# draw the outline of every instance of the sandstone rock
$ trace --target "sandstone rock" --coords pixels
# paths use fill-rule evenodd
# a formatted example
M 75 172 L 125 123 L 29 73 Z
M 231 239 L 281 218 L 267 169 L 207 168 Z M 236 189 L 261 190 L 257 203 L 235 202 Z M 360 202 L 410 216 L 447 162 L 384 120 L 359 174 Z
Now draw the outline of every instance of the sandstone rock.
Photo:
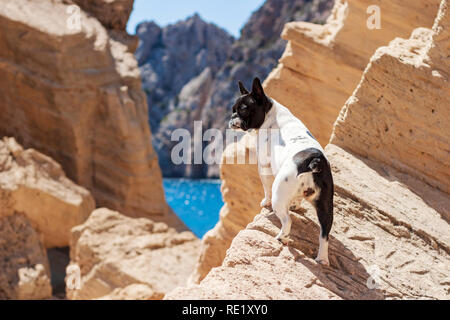
M 379 48 L 371 59 L 358 86 L 343 108 L 335 125 L 331 142 L 356 154 L 383 162 L 404 172 L 417 177 L 449 194 L 450 192 L 450 172 L 448 148 L 448 138 L 450 134 L 450 125 L 445 119 L 450 119 L 450 78 L 448 52 L 450 44 L 450 15 L 447 1 L 443 1 L 440 12 L 433 29 L 417 28 L 408 40 L 397 38 L 386 47 Z
M 381 0 L 376 3 L 380 13 L 381 28 L 368 28 L 372 20 L 373 11 L 367 13 L 369 6 L 376 4 L 370 0 L 352 0 L 346 1 L 336 0 L 334 8 L 325 25 L 319 25 L 306 22 L 293 22 L 286 24 L 281 37 L 289 42 L 277 68 L 273 70 L 264 83 L 267 93 L 272 97 L 289 108 L 296 116 L 300 117 L 322 145 L 327 145 L 331 134 L 333 125 L 342 106 L 358 84 L 364 69 L 377 48 L 387 44 L 396 37 L 408 37 L 413 29 L 419 27 L 432 27 L 440 0 L 421 0 L 409 1 L 407 5 L 402 0 Z
M 74 2 L 87 12 L 88 12 L 94 16 L 108 29 L 125 30 L 129 17 L 133 8 L 134 0 L 73 0 Z
M 42 299 L 51 298 L 52 290 L 50 283 L 50 271 L 45 248 L 41 242 L 41 236 L 32 227 L 25 215 L 16 212 L 12 215 L 2 216 L 0 213 L 0 269 L 0 299 Z M 4 208 L 0 205 L 0 212 L 1 214 Z
M 448 104 L 447 97 L 442 98 L 442 92 L 448 91 L 448 80 L 445 55 L 447 24 L 442 9 L 437 17 L 430 41 L 430 30 L 419 29 L 413 33 L 413 38 L 407 41 L 398 39 L 391 44 L 397 54 L 385 54 L 392 49 L 382 48 L 373 58 L 375 66 L 368 68 L 353 98 L 349 99 L 336 125 L 333 142 L 356 154 L 369 157 L 388 165 L 378 174 L 395 169 L 401 172 L 393 179 L 413 190 L 424 202 L 441 215 L 443 220 L 436 220 L 436 224 L 447 224 L 449 215 L 448 206 L 448 194 L 445 182 L 448 168 L 442 160 L 448 158 L 442 153 L 445 147 L 445 136 L 449 135 L 449 128 L 439 120 L 449 116 L 443 106 Z M 231 239 L 250 222 L 259 211 L 257 205 L 262 198 L 262 190 L 255 165 L 222 165 L 225 205 L 222 209 L 219 223 L 203 239 L 201 256 L 190 281 L 198 283 L 213 268 L 221 265 Z M 386 139 L 382 138 L 386 122 L 396 134 L 407 125 L 415 127 L 418 136 L 414 138 L 407 129 L 404 138 L 387 135 Z M 303 60 L 310 59 L 319 51 L 310 52 L 305 50 L 292 52 L 292 59 L 301 56 Z M 329 115 L 320 108 L 323 102 L 309 115 L 321 120 Z M 392 99 L 396 99 L 396 104 L 378 106 L 383 98 L 378 101 L 383 92 Z M 278 82 L 280 91 L 292 92 L 289 88 L 296 80 Z M 398 209 L 408 202 L 408 196 L 402 196 L 401 200 L 391 203 L 392 207 Z M 383 202 L 376 200 L 377 193 L 373 193 L 374 208 L 379 207 L 386 211 L 393 210 L 389 207 L 383 207 Z M 226 148 L 225 156 L 235 147 L 239 148 L 246 144 L 243 140 Z M 270 77 L 265 86 L 270 93 L 272 87 L 274 77 Z M 419 179 L 439 188 L 445 192 L 438 192 L 426 184 L 420 184 Z M 428 66 L 424 66 L 422 61 L 427 56 L 431 57 Z M 322 87 L 320 96 L 325 98 L 329 91 Z M 353 192 L 363 194 L 367 191 L 363 184 L 360 189 Z M 384 57 L 383 65 L 376 65 L 380 55 Z M 433 118 L 433 110 L 444 116 Z M 428 155 L 432 148 L 436 149 L 436 156 Z M 227 198 L 227 190 L 232 190 L 233 198 Z M 310 87 L 313 91 L 322 84 L 316 83 Z M 418 82 L 411 92 L 411 82 Z M 284 71 L 293 73 L 291 69 L 282 67 Z M 312 64 L 302 62 L 302 66 L 307 67 Z M 295 113 L 298 109 L 294 106 L 290 109 Z M 328 61 L 335 58 L 340 61 L 338 56 L 334 55 Z M 411 207 L 412 212 L 416 212 L 417 207 Z M 301 53 L 309 52 L 310 57 Z M 437 104 L 436 110 L 430 105 Z M 431 169 L 425 171 L 425 165 Z M 235 206 L 229 206 L 232 200 Z M 426 55 L 425 48 L 430 48 Z M 378 88 L 371 91 L 371 86 Z M 394 84 L 398 80 L 401 85 Z M 423 88 L 429 92 L 424 94 Z M 303 113 L 299 117 L 304 120 Z M 245 152 L 251 153 L 251 148 Z M 297 96 L 296 101 L 302 100 Z M 385 116 L 385 111 L 390 117 Z
M 164 198 L 161 175 L 156 155 L 151 145 L 151 137 L 148 121 L 148 112 L 145 94 L 142 90 L 138 67 L 133 52 L 137 41 L 124 32 L 106 29 L 95 17 L 83 11 L 75 12 L 68 11 L 71 1 L 25 0 L 9 1 L 1 0 L 0 5 L 0 85 L 2 98 L 0 102 L 0 135 L 13 136 L 26 148 L 32 147 L 55 159 L 62 167 L 69 178 L 90 190 L 99 205 L 117 209 L 130 216 L 150 216 L 182 228 L 182 224 L 169 210 Z M 99 1 L 89 2 L 88 10 L 100 8 L 106 15 L 105 6 L 128 3 L 127 8 L 132 1 Z M 78 3 L 88 5 L 87 0 Z
M 50 158 L 32 149 L 25 150 L 12 138 L 3 137 L 0 141 L 0 217 L 12 215 L 18 212 L 24 213 L 34 228 L 43 235 L 43 240 L 46 247 L 55 247 L 68 246 L 71 228 L 84 222 L 95 207 L 94 199 L 87 190 L 77 185 L 67 178 L 59 164 Z
M 79 269 L 81 278 L 79 290 L 74 286 L 68 286 L 66 290 L 67 297 L 71 299 L 126 299 L 130 298 L 161 299 L 165 293 L 178 286 L 185 284 L 188 277 L 192 271 L 198 254 L 200 242 L 192 233 L 187 231 L 179 233 L 165 224 L 145 218 L 130 218 L 108 209 L 96 209 L 85 223 L 72 229 L 71 248 L 71 270 Z M 68 272 L 68 277 L 73 277 L 76 273 L 72 274 Z
M 281 225 L 275 214 L 265 209 L 242 231 L 234 238 L 221 267 L 212 269 L 200 284 L 177 289 L 166 295 L 164 299 L 449 299 L 450 279 L 450 227 L 439 212 L 427 201 L 434 198 L 444 200 L 447 209 L 450 204 L 450 200 L 445 194 L 414 178 L 407 177 L 432 196 L 424 200 L 403 184 L 403 174 L 392 168 L 365 159 L 361 159 L 331 144 L 325 149 L 332 166 L 336 188 L 335 199 L 335 219 L 330 240 L 330 267 L 319 266 L 314 260 L 317 253 L 319 228 L 314 209 L 306 204 L 305 209 L 290 213 L 294 223 L 288 247 L 274 239 Z
M 108 295 L 98 298 L 98 300 L 149 300 L 154 299 L 155 292 L 148 286 L 144 284 L 133 284 L 124 288 L 120 288 L 114 289 L 112 293 Z

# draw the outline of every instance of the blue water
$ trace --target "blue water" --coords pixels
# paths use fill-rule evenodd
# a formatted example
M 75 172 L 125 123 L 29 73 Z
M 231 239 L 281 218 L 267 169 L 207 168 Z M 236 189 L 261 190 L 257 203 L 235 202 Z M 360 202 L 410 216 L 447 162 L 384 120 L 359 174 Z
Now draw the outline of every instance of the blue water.
M 201 238 L 204 234 L 215 226 L 219 219 L 219 213 L 220 209 L 223 205 L 222 195 L 220 191 L 221 180 L 205 180 L 175 179 L 164 178 L 163 182 L 166 199 L 168 203 L 181 220 L 192 230 L 195 235 Z

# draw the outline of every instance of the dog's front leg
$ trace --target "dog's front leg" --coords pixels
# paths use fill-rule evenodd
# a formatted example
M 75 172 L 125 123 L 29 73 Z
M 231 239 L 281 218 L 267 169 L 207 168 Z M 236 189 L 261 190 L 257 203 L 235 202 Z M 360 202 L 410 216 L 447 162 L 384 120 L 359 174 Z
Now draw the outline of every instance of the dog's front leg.
M 274 179 L 270 165 L 270 164 L 265 165 L 261 164 L 258 164 L 258 170 L 259 174 L 263 187 L 265 196 L 264 197 L 260 204 L 261 207 L 271 207 L 272 190 L 272 186 Z

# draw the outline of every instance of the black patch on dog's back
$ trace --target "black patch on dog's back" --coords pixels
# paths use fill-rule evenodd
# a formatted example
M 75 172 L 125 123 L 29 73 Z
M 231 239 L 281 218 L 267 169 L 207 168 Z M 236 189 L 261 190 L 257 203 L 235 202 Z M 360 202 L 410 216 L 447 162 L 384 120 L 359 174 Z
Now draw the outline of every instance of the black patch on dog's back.
M 298 175 L 305 172 L 311 172 L 318 173 L 324 170 L 327 165 L 327 161 L 325 157 L 321 151 L 315 148 L 309 148 L 304 150 L 297 153 L 293 158 L 293 160 L 297 167 Z
M 321 227 L 322 233 L 322 237 L 328 239 L 329 232 L 330 232 L 333 220 L 333 199 L 334 187 L 330 164 L 321 151 L 314 148 L 309 148 L 299 152 L 294 156 L 293 160 L 297 167 L 298 175 L 307 172 L 312 172 L 314 184 L 320 189 L 320 194 L 312 203 L 316 209 L 317 214 Z

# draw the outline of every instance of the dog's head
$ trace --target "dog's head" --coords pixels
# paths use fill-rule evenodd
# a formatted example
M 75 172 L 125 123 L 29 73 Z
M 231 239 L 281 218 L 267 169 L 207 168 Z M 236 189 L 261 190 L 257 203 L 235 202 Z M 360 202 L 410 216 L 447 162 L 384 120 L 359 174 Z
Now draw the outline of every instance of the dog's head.
M 241 129 L 245 131 L 252 129 L 259 129 L 264 122 L 266 114 L 267 114 L 272 106 L 272 102 L 270 98 L 266 96 L 259 79 L 255 78 L 252 85 L 252 91 L 250 92 L 245 88 L 241 81 L 238 82 L 241 95 L 236 101 L 232 109 L 232 115 L 229 124 L 229 128 L 234 129 Z

